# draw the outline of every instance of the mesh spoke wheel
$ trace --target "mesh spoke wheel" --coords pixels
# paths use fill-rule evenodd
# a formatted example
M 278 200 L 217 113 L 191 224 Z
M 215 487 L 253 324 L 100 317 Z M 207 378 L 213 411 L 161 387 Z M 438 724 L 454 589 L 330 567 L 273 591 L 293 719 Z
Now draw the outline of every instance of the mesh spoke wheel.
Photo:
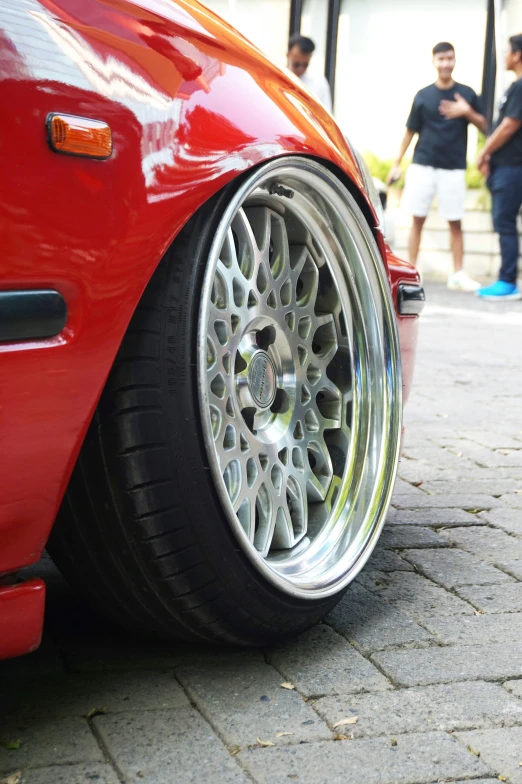
M 229 523 L 255 566 L 280 588 L 294 595 L 324 595 L 339 589 L 370 554 L 369 544 L 379 530 L 395 474 L 401 421 L 400 374 L 395 323 L 383 271 L 367 229 L 348 206 L 334 178 L 307 167 L 276 163 L 255 176 L 238 194 L 223 217 L 212 248 L 203 287 L 198 343 L 199 396 L 207 451 L 214 480 Z

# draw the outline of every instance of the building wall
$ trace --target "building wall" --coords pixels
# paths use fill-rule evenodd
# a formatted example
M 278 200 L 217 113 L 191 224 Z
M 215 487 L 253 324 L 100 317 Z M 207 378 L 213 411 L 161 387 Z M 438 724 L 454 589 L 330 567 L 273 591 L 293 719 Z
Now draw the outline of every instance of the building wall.
M 279 67 L 285 67 L 289 33 L 289 21 L 291 0 L 205 0 L 206 5 L 232 24 L 268 56 Z M 309 69 L 315 73 L 323 74 L 325 65 L 328 0 L 303 0 L 301 24 L 301 33 L 312 38 L 317 46 Z
M 233 25 L 269 57 L 276 65 L 283 67 L 286 63 L 286 56 L 289 34 L 290 0 L 204 0 L 206 5 Z M 321 2 L 326 4 L 326 0 L 317 0 Z
M 469 84 L 479 93 L 481 88 L 485 33 L 487 0 L 360 0 L 342 0 L 339 25 L 334 113 L 342 129 L 362 152 L 369 151 L 384 159 L 395 157 L 414 95 L 417 90 L 434 81 L 436 75 L 431 63 L 431 49 L 439 40 L 448 40 L 454 44 L 457 55 L 456 80 Z M 287 46 L 290 0 L 205 0 L 208 5 L 233 24 L 280 66 L 284 66 Z M 313 38 L 317 47 L 310 70 L 324 72 L 327 14 L 328 0 L 303 0 L 301 32 Z M 522 31 L 522 0 L 503 0 L 502 35 Z M 474 128 L 470 128 L 468 154 L 470 161 L 475 158 L 477 134 Z M 510 76 L 499 73 L 498 90 L 510 82 Z
M 522 33 L 522 4 L 521 0 L 505 0 L 504 7 L 505 5 L 505 14 L 504 27 L 507 37 Z
M 397 151 L 414 94 L 419 89 L 434 81 L 436 74 L 431 64 L 431 49 L 438 41 L 450 41 L 456 47 L 457 65 L 454 73 L 456 80 L 471 85 L 479 94 L 481 86 L 486 17 L 486 0 L 437 0 L 433 2 L 411 0 L 342 0 L 338 42 L 335 106 L 335 115 L 341 127 L 361 151 L 370 151 L 382 158 L 394 158 Z M 468 155 L 473 159 L 476 147 L 476 134 L 471 131 Z
M 499 53 L 498 56 L 498 67 L 496 96 L 499 100 L 504 92 L 515 78 L 514 74 L 506 72 L 504 68 L 504 59 L 507 41 L 510 36 L 522 33 L 522 0 L 505 0 L 501 3 L 502 9 L 500 17 L 500 28 L 498 38 Z
M 311 38 L 317 46 L 311 62 L 310 68 L 317 72 L 324 73 L 326 48 L 327 20 L 328 4 L 327 0 L 303 0 L 302 16 L 301 21 L 301 34 Z

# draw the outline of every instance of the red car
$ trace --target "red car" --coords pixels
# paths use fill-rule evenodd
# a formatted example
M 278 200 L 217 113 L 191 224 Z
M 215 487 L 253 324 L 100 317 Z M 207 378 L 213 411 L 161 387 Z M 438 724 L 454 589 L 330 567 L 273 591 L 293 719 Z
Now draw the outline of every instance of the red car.
M 369 557 L 382 527 L 396 476 L 401 437 L 402 402 L 410 387 L 419 314 L 424 296 L 415 268 L 393 256 L 383 236 L 378 196 L 362 161 L 350 148 L 330 115 L 290 76 L 277 69 L 249 43 L 196 0 L 3 0 L 0 10 L 1 179 L 0 270 L 0 658 L 23 654 L 39 646 L 46 588 L 40 579 L 23 580 L 23 568 L 38 561 L 46 547 L 62 573 L 104 613 L 126 627 L 169 637 L 248 644 L 279 640 L 312 625 L 335 605 Z

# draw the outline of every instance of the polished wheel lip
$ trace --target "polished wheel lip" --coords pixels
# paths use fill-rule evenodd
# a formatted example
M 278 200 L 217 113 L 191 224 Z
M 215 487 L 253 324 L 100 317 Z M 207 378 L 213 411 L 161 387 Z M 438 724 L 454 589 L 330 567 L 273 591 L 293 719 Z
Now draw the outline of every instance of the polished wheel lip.
M 218 495 L 223 505 L 226 517 L 230 499 L 222 480 L 222 471 L 215 453 L 209 410 L 209 400 L 206 382 L 206 366 L 205 361 L 208 311 L 213 275 L 228 226 L 247 197 L 264 184 L 275 179 L 282 182 L 313 179 L 317 188 L 324 184 L 323 193 L 317 196 L 318 200 L 328 194 L 332 200 L 325 207 L 349 224 L 357 236 L 352 239 L 359 254 L 365 254 L 367 268 L 360 272 L 359 290 L 355 287 L 352 292 L 355 302 L 367 308 L 372 296 L 376 296 L 382 309 L 375 321 L 373 339 L 382 344 L 383 359 L 388 371 L 382 385 L 386 399 L 383 416 L 391 435 L 385 454 L 380 454 L 376 470 L 382 486 L 373 490 L 363 502 L 355 495 L 356 503 L 368 506 L 366 517 L 371 518 L 354 537 L 353 554 L 349 549 L 338 560 L 320 572 L 319 566 L 313 579 L 298 579 L 286 572 L 284 559 L 262 559 L 254 549 L 237 519 L 229 520 L 243 549 L 254 565 L 275 587 L 292 596 L 304 599 L 324 598 L 340 591 L 355 577 L 369 557 L 381 531 L 390 500 L 398 464 L 402 414 L 402 384 L 397 326 L 386 272 L 369 227 L 355 205 L 355 201 L 334 176 L 320 165 L 297 156 L 291 159 L 279 159 L 261 167 L 239 187 L 222 216 L 209 256 L 209 261 L 203 285 L 198 330 L 198 390 L 202 415 L 205 444 Z M 353 272 L 346 263 L 343 272 L 353 282 Z M 362 345 L 356 351 L 361 350 L 363 363 L 367 361 Z M 332 532 L 332 524 L 329 531 L 321 532 L 323 538 Z M 346 514 L 347 505 L 336 504 Z M 368 279 L 367 290 L 360 281 Z M 284 190 L 292 196 L 291 185 Z M 288 196 L 280 196 L 283 205 Z M 363 368 L 362 373 L 367 375 L 369 369 Z M 343 539 L 341 531 L 337 544 Z M 353 418 L 357 417 L 359 411 L 354 411 Z M 298 551 L 294 560 L 299 563 Z M 361 439 L 369 437 L 363 433 Z

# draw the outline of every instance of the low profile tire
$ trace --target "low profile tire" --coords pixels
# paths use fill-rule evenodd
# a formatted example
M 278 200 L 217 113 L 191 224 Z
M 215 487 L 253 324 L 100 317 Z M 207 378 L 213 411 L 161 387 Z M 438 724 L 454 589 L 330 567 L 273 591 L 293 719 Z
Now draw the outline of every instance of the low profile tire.
M 78 585 L 105 614 L 128 627 L 165 636 L 246 644 L 273 642 L 302 631 L 323 617 L 338 601 L 370 555 L 381 530 L 396 474 L 401 428 L 401 375 L 396 323 L 386 274 L 372 234 L 353 197 L 332 173 L 314 162 L 296 157 L 273 161 L 233 184 L 200 209 L 166 253 L 143 296 L 125 336 L 80 455 L 49 544 L 50 553 L 65 576 Z

